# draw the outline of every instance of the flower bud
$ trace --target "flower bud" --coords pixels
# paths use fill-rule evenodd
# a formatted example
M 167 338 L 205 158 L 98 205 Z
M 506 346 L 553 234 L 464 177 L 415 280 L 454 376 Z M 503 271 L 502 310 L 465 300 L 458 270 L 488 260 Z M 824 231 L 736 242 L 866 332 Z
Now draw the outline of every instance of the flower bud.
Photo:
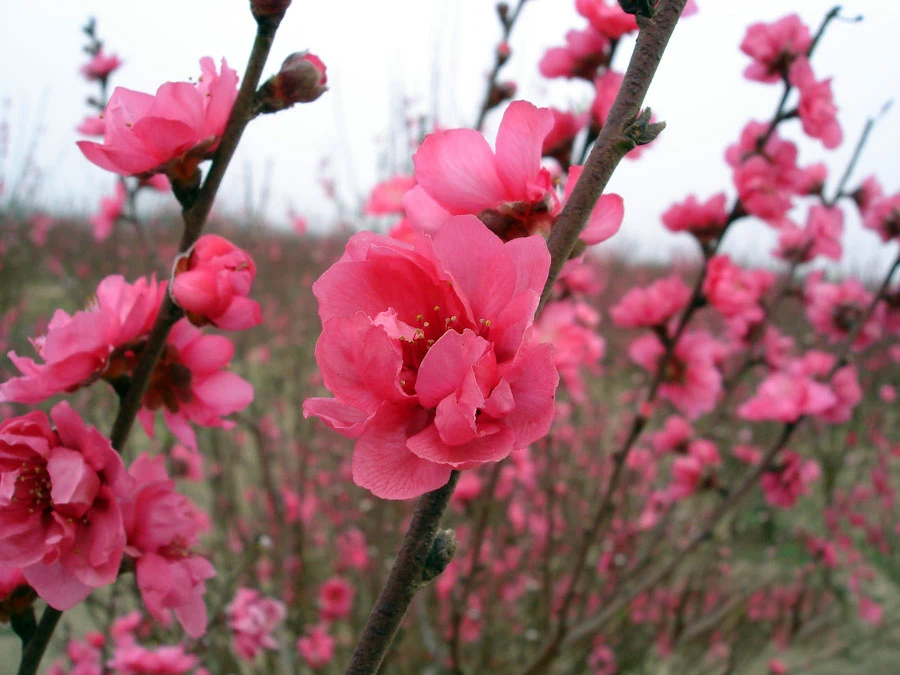
M 511 54 L 511 50 L 509 44 L 504 41 L 499 44 L 496 51 L 496 60 L 499 65 L 505 64 L 508 60 Z
M 261 113 L 271 113 L 288 108 L 297 103 L 307 103 L 316 100 L 327 90 L 327 82 L 326 67 L 322 60 L 307 51 L 293 53 L 285 59 L 278 74 L 270 78 L 261 88 L 257 94 Z
M 251 0 L 250 3 L 252 15 L 258 20 L 265 17 L 274 17 L 281 18 L 284 14 L 290 5 L 292 0 Z

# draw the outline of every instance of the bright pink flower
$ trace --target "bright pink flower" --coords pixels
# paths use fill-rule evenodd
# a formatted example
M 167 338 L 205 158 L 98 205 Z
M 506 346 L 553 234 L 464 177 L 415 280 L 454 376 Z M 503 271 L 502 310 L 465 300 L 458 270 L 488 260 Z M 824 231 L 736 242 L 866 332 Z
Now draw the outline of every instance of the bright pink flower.
M 544 77 L 551 78 L 561 77 L 570 79 L 577 78 L 593 81 L 598 68 L 608 61 L 610 53 L 610 39 L 590 27 L 583 30 L 571 30 L 566 33 L 566 47 L 551 47 L 544 55 L 539 64 L 539 70 Z
M 229 627 L 233 634 L 235 651 L 243 659 L 252 662 L 260 651 L 264 649 L 274 650 L 278 648 L 278 643 L 273 634 L 286 615 L 285 604 L 272 598 L 262 596 L 258 591 L 246 588 L 239 588 L 233 600 L 226 609 Z
M 790 66 L 798 56 L 805 56 L 813 41 L 808 28 L 796 14 L 790 14 L 770 24 L 756 23 L 749 26 L 740 49 L 754 60 L 745 70 L 744 75 L 747 79 L 763 82 L 774 82 L 787 77 Z
M 581 369 L 586 368 L 595 372 L 605 352 L 605 341 L 595 332 L 599 317 L 588 305 L 577 305 L 570 300 L 547 303 L 535 327 L 535 337 L 538 342 L 547 343 L 553 346 L 554 363 L 569 393 L 575 401 L 582 402 L 586 400 L 586 391 Z
M 106 125 L 103 144 L 80 140 L 77 144 L 88 160 L 109 171 L 122 175 L 135 175 L 164 172 L 186 179 L 192 177 L 198 164 L 212 154 L 218 144 L 237 94 L 237 74 L 222 61 L 221 74 L 217 73 L 212 58 L 204 57 L 201 61 L 202 76 L 196 85 L 188 82 L 166 83 L 159 88 L 155 96 L 118 87 L 114 91 L 104 113 Z
M 81 67 L 80 71 L 83 76 L 90 81 L 99 80 L 106 80 L 112 72 L 121 66 L 122 62 L 116 54 L 104 54 L 102 48 L 95 54 L 94 54 L 89 62 Z
M 416 185 L 416 179 L 412 176 L 398 174 L 377 184 L 370 193 L 363 210 L 365 214 L 374 215 L 403 214 L 403 196 Z
M 725 318 L 731 331 L 739 337 L 744 337 L 750 328 L 764 319 L 765 313 L 760 303 L 763 297 L 774 283 L 775 277 L 771 271 L 759 269 L 755 270 L 744 270 L 731 262 L 730 256 L 724 255 L 715 255 L 708 262 L 707 273 L 703 283 L 703 291 L 711 305 Z
M 329 633 L 326 625 L 317 625 L 297 640 L 297 648 L 307 665 L 314 670 L 327 666 L 334 658 L 335 639 Z
M 146 187 L 158 192 L 171 192 L 172 188 L 170 181 L 164 174 L 152 174 L 154 175 L 139 179 L 139 187 Z
M 382 498 L 411 498 L 445 485 L 452 471 L 496 461 L 546 435 L 554 414 L 554 394 L 558 381 L 550 346 L 533 344 L 529 331 L 548 269 L 549 255 L 543 240 L 535 236 L 502 243 L 471 215 L 449 220 L 433 238 L 419 235 L 412 245 L 366 232 L 352 237 L 342 258 L 313 285 L 324 327 L 315 351 L 325 384 L 337 398 L 309 398 L 304 404 L 304 414 L 317 416 L 345 436 L 357 439 L 353 459 L 353 480 Z
M 758 386 L 755 396 L 738 408 L 738 415 L 744 419 L 756 421 L 771 420 L 786 423 L 796 422 L 800 417 L 808 415 L 819 415 L 835 405 L 837 399 L 828 387 L 798 373 L 776 372 L 767 376 Z
M 872 295 L 859 280 L 852 278 L 834 284 L 823 281 L 821 273 L 809 275 L 806 283 L 805 292 L 806 316 L 814 328 L 828 337 L 830 342 L 835 343 L 846 339 L 862 320 L 872 300 Z M 860 349 L 870 344 L 881 336 L 880 315 L 877 311 L 869 316 L 853 343 L 854 349 Z M 883 309 L 883 305 L 879 305 L 879 309 Z
M 900 193 L 887 197 L 875 198 L 864 212 L 864 226 L 878 234 L 885 243 L 900 238 Z
M 591 107 L 591 112 L 593 124 L 599 128 L 604 125 L 623 81 L 625 76 L 612 70 L 608 70 L 594 80 L 595 92 L 595 97 Z
M 722 387 L 721 374 L 717 363 L 723 355 L 721 346 L 705 331 L 688 332 L 680 339 L 663 376 L 659 391 L 660 397 L 669 401 L 689 419 L 695 419 L 713 409 Z M 650 373 L 656 373 L 661 358 L 666 350 L 655 334 L 640 336 L 629 345 L 629 358 Z
M 126 189 L 124 183 L 120 181 L 116 182 L 115 194 L 109 197 L 101 198 L 100 204 L 98 212 L 90 217 L 89 221 L 93 226 L 93 231 L 95 240 L 102 242 L 110 235 L 117 221 L 123 216 L 126 197 Z
M 579 236 L 580 240 L 589 245 L 595 245 L 607 240 L 619 231 L 624 218 L 624 203 L 622 197 L 616 194 L 611 193 L 601 195 L 594 207 L 588 219 L 588 223 Z M 573 165 L 569 168 L 568 177 L 566 183 L 563 202 L 568 200 L 583 170 L 582 166 Z
M 205 580 L 214 576 L 215 572 L 210 562 L 190 550 L 197 544 L 200 527 L 199 510 L 188 498 L 176 492 L 174 482 L 169 479 L 162 456 L 151 458 L 144 453 L 132 463 L 129 473 L 136 483 L 130 499 L 123 506 L 128 555 L 136 560 L 136 577 L 145 606 L 156 619 L 165 625 L 170 622 L 169 611 L 173 613 L 188 635 L 195 638 L 206 632 L 207 613 L 203 597 L 205 590 Z
M 129 492 L 131 484 L 121 459 L 104 436 L 92 427 L 88 427 L 67 403 L 63 401 L 50 410 L 55 432 L 44 412 L 37 411 L 0 423 L 0 565 L 20 567 L 28 582 L 47 603 L 60 610 L 67 610 L 82 601 L 92 590 L 112 583 L 117 577 L 125 545 L 125 534 L 119 500 Z
M 785 260 L 800 263 L 807 262 L 820 255 L 836 261 L 840 260 L 843 252 L 841 241 L 844 223 L 843 212 L 837 207 L 829 208 L 823 205 L 815 205 L 809 209 L 806 225 L 801 229 L 789 222 L 779 230 L 778 247 L 773 254 Z
M 856 368 L 852 365 L 845 366 L 837 370 L 829 381 L 825 380 L 836 363 L 836 356 L 822 351 L 811 350 L 791 364 L 790 369 L 792 374 L 813 378 L 829 387 L 834 397 L 834 403 L 829 407 L 815 414 L 817 418 L 832 424 L 841 424 L 850 420 L 853 411 L 862 399 L 863 393 L 859 383 Z
M 10 567 L 0 566 L 0 603 L 4 600 L 16 589 L 22 586 L 26 586 L 27 582 L 20 568 L 16 567 Z M 0 613 L 2 613 L 2 608 L 0 608 Z
M 637 30 L 637 23 L 634 15 L 628 14 L 621 9 L 616 2 L 609 3 L 605 0 L 576 0 L 576 10 L 589 21 L 592 27 L 597 31 L 611 39 L 617 40 L 626 34 Z
M 481 133 L 470 129 L 455 129 L 429 134 L 413 157 L 418 185 L 404 196 L 403 202 L 410 224 L 421 231 L 433 233 L 452 215 L 474 214 L 504 241 L 537 233 L 548 234 L 563 205 L 549 171 L 541 166 L 543 143 L 554 127 L 554 116 L 549 109 L 536 107 L 525 101 L 513 101 L 505 113 L 497 135 L 495 155 Z M 616 195 L 603 195 L 595 208 L 581 239 L 590 244 L 598 243 L 618 231 L 623 211 L 621 198 Z M 571 167 L 566 189 L 570 192 L 581 168 Z
M 674 204 L 662 215 L 662 222 L 667 229 L 673 232 L 687 232 L 692 234 L 702 243 L 718 239 L 727 222 L 728 214 L 726 210 L 726 193 L 719 193 L 704 202 L 700 202 L 694 195 L 690 195 L 685 201 Z
M 766 471 L 761 477 L 761 486 L 767 502 L 773 506 L 784 508 L 791 508 L 800 496 L 809 494 L 810 484 L 820 477 L 820 469 L 818 463 L 814 460 L 804 460 L 793 451 L 787 450 L 782 453 L 780 463 L 774 469 Z
M 798 109 L 803 130 L 810 137 L 819 139 L 827 149 L 837 148 L 843 140 L 843 133 L 836 116 L 837 108 L 834 102 L 830 79 L 817 81 L 807 58 L 805 56 L 796 59 L 789 69 L 789 82 L 796 87 L 800 94 Z
M 247 298 L 256 275 L 256 267 L 250 255 L 224 238 L 216 235 L 203 235 L 176 263 L 170 294 L 178 305 L 184 309 L 189 320 L 195 325 L 202 326 L 209 323 L 226 330 L 243 330 L 259 325 L 262 321 L 260 304 Z
M 147 333 L 155 320 L 165 288 L 165 284 L 157 284 L 154 278 L 142 278 L 129 285 L 120 275 L 106 277 L 98 286 L 95 299 L 87 309 L 70 316 L 58 309 L 49 323 L 46 335 L 31 340 L 33 346 L 45 363 L 39 364 L 28 358 L 20 357 L 14 352 L 7 354 L 22 376 L 0 385 L 0 400 L 31 404 L 39 402 L 59 393 L 73 391 L 102 377 L 115 377 L 115 363 L 118 358 L 117 350 L 142 337 Z
M 319 589 L 319 604 L 320 618 L 327 622 L 348 618 L 352 609 L 354 596 L 354 588 L 345 578 L 335 576 L 325 581 Z
M 610 309 L 610 314 L 616 326 L 624 328 L 652 328 L 665 326 L 672 318 L 680 314 L 690 300 L 691 292 L 678 275 L 672 275 L 656 281 L 646 288 L 634 288 L 628 291 L 617 304 Z
M 188 422 L 211 428 L 231 428 L 234 424 L 220 418 L 245 408 L 253 401 L 253 387 L 236 374 L 225 369 L 234 355 L 234 344 L 224 336 L 204 334 L 183 318 L 172 329 L 143 399 L 139 418 L 147 434 L 152 437 L 155 412 L 161 408 L 166 424 L 180 441 L 192 447 L 196 447 L 196 435 Z
M 103 136 L 105 128 L 105 122 L 103 118 L 99 116 L 86 116 L 80 124 L 76 127 L 76 131 L 81 134 L 91 136 Z

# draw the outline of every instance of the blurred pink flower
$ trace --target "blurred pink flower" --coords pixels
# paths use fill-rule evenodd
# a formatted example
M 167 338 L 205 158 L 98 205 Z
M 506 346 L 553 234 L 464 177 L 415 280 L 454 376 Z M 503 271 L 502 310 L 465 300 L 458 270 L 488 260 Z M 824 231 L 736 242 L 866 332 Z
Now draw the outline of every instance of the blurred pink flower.
M 864 212 L 864 226 L 879 235 L 884 242 L 900 239 L 900 193 L 887 197 L 879 197 L 872 200 L 870 205 Z
M 807 277 L 804 296 L 807 318 L 816 330 L 828 337 L 829 341 L 833 343 L 844 341 L 855 330 L 863 319 L 872 299 L 872 295 L 856 278 L 848 278 L 839 283 L 829 283 L 824 281 L 821 273 L 814 273 Z M 854 349 L 862 349 L 881 337 L 880 317 L 884 306 L 882 303 L 866 320 L 855 339 L 853 345 Z
M 680 314 L 690 300 L 691 292 L 678 275 L 672 275 L 655 281 L 646 288 L 631 288 L 609 312 L 616 326 L 624 328 L 648 328 L 663 327 L 674 317 Z
M 347 580 L 341 577 L 336 576 L 330 578 L 323 583 L 319 590 L 319 613 L 322 620 L 328 622 L 348 618 L 352 609 L 354 596 L 354 588 Z
M 672 205 L 662 216 L 662 222 L 667 229 L 673 232 L 687 232 L 692 234 L 702 243 L 717 239 L 723 230 L 727 221 L 728 214 L 726 210 L 726 193 L 718 193 L 704 202 L 700 202 L 694 195 L 688 196 L 686 200 Z
M 589 21 L 594 30 L 612 39 L 618 40 L 626 34 L 637 30 L 637 24 L 635 16 L 624 12 L 616 2 L 608 2 L 608 0 L 576 0 L 576 10 Z
M 233 600 L 226 609 L 229 627 L 233 634 L 235 651 L 243 659 L 252 662 L 263 648 L 273 650 L 279 647 L 273 633 L 286 616 L 285 604 L 272 598 L 262 596 L 258 591 L 246 588 L 238 588 Z
M 342 258 L 313 285 L 324 329 L 315 349 L 325 384 L 337 398 L 310 398 L 304 404 L 304 415 L 318 417 L 343 435 L 357 439 L 353 457 L 353 481 L 383 498 L 402 499 L 414 497 L 444 485 L 453 469 L 463 469 L 498 460 L 542 437 L 549 429 L 558 377 L 553 365 L 551 346 L 533 344 L 529 330 L 549 265 L 549 254 L 542 239 L 533 236 L 502 243 L 473 216 L 454 217 L 432 238 L 420 234 L 411 245 L 367 232 L 352 237 Z
M 608 37 L 589 27 L 582 30 L 569 30 L 566 34 L 566 47 L 553 47 L 547 50 L 541 59 L 538 66 L 540 73 L 546 78 L 581 78 L 590 82 L 594 80 L 598 68 L 606 62 L 610 55 L 610 41 Z
M 98 212 L 90 217 L 89 221 L 93 226 L 94 237 L 96 241 L 101 242 L 107 239 L 111 233 L 117 221 L 123 216 L 126 197 L 126 189 L 124 184 L 121 180 L 116 182 L 115 193 L 111 196 L 101 198 Z
M 820 477 L 820 469 L 818 463 L 814 460 L 804 460 L 795 452 L 786 449 L 781 455 L 779 464 L 773 469 L 763 473 L 760 484 L 767 502 L 773 506 L 784 508 L 791 508 L 800 496 L 809 494 L 810 484 Z
M 773 252 L 775 256 L 785 260 L 800 263 L 807 262 L 820 255 L 836 261 L 840 260 L 843 252 L 841 238 L 843 233 L 844 219 L 842 210 L 837 207 L 829 208 L 823 205 L 815 205 L 810 208 L 804 228 L 799 228 L 792 223 L 787 223 L 778 232 L 778 248 Z
M 740 47 L 742 51 L 754 60 L 744 71 L 744 76 L 748 79 L 761 82 L 772 83 L 787 77 L 790 66 L 797 57 L 806 55 L 813 41 L 808 28 L 796 14 L 791 14 L 771 23 L 755 23 L 749 26 Z
M 415 177 L 402 174 L 398 174 L 373 186 L 363 210 L 365 214 L 372 215 L 403 214 L 403 196 L 416 185 Z
M 843 133 L 837 118 L 837 108 L 834 102 L 830 79 L 817 81 L 807 58 L 804 56 L 795 60 L 789 71 L 789 82 L 798 89 L 800 95 L 798 109 L 803 130 L 810 137 L 819 139 L 827 149 L 836 149 L 843 141 Z
M 206 632 L 207 613 L 203 597 L 205 590 L 205 580 L 215 575 L 215 570 L 209 562 L 192 551 L 198 540 L 201 522 L 199 511 L 189 499 L 176 491 L 174 482 L 169 479 L 162 456 L 151 458 L 143 453 L 131 465 L 129 472 L 135 483 L 135 489 L 123 506 L 127 544 L 126 553 L 136 561 L 136 577 L 145 606 L 156 619 L 165 625 L 170 624 L 169 614 L 171 610 L 189 636 L 197 638 Z
M 88 81 L 101 80 L 106 80 L 110 74 L 121 66 L 122 62 L 116 54 L 105 54 L 101 48 L 97 53 L 93 55 L 90 61 L 81 67 L 80 72 Z
M 329 664 L 334 657 L 335 639 L 329 635 L 327 626 L 318 624 L 297 640 L 297 648 L 300 654 L 311 669 L 317 670 Z
M 568 299 L 547 304 L 534 328 L 536 341 L 553 345 L 553 355 L 554 363 L 569 393 L 576 402 L 584 402 L 588 397 L 582 373 L 583 368 L 596 372 L 605 353 L 605 342 L 596 329 L 599 319 L 594 310 L 583 303 L 577 304 Z

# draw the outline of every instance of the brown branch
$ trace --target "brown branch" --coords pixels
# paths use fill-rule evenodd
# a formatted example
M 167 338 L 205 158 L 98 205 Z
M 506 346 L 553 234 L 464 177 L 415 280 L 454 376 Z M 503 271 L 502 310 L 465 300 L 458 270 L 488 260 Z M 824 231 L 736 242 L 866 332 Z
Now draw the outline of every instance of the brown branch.
M 439 525 L 459 478 L 459 471 L 453 471 L 446 485 L 419 498 L 411 523 L 404 536 L 400 549 L 389 576 L 369 617 L 345 671 L 345 675 L 376 675 L 408 609 L 417 591 L 430 580 L 442 572 L 443 568 L 438 565 L 432 570 L 427 564 L 438 534 Z M 443 563 L 450 562 L 448 557 Z
M 552 258 L 548 282 L 541 300 L 541 307 L 548 301 L 552 286 L 575 247 L 593 209 L 618 164 L 635 144 L 628 132 L 629 128 L 635 123 L 648 90 L 678 19 L 687 0 L 665 0 L 654 19 L 638 18 L 639 31 L 635 47 L 621 86 L 605 123 L 584 166 L 583 171 L 551 232 L 548 243 Z
M 497 78 L 501 69 L 508 59 L 501 57 L 499 53 L 495 55 L 495 63 L 489 76 L 484 97 L 475 126 L 475 130 L 482 130 L 488 112 L 498 105 L 503 100 L 496 100 L 498 87 Z M 508 6 L 505 14 L 498 12 L 503 29 L 502 43 L 508 42 L 513 28 L 519 17 L 526 0 L 519 1 L 512 15 L 508 15 Z

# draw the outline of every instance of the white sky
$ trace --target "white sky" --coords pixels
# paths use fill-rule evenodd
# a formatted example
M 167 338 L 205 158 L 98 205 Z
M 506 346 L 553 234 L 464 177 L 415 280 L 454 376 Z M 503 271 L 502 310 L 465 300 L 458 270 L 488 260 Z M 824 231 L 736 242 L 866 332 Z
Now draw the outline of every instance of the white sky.
M 278 34 L 268 72 L 273 73 L 288 53 L 308 48 L 327 62 L 330 91 L 315 103 L 252 122 L 224 184 L 222 206 L 233 209 L 245 208 L 248 181 L 257 200 L 267 175 L 270 181 L 269 218 L 285 223 L 288 206 L 324 224 L 336 215 L 318 185 L 320 159 L 329 156 L 340 194 L 352 205 L 385 173 L 378 163 L 401 95 L 418 99 L 417 111 L 430 112 L 436 103 L 443 126 L 467 126 L 474 121 L 499 31 L 491 0 L 399 0 L 324 2 L 294 1 Z M 44 173 L 35 200 L 45 208 L 88 213 L 113 186 L 113 178 L 81 157 L 74 128 L 88 111 L 82 101 L 95 90 L 77 74 L 84 60 L 80 27 L 93 14 L 108 48 L 126 61 L 111 83 L 152 93 L 163 81 L 196 78 L 200 56 L 224 57 L 241 73 L 255 30 L 245 0 L 156 0 L 147 3 L 116 0 L 0 0 L 0 63 L 5 64 L 0 91 L 10 129 L 10 148 L 0 173 L 13 184 L 32 140 L 36 139 L 37 163 Z M 670 125 L 659 142 L 637 162 L 623 162 L 609 187 L 625 197 L 626 221 L 611 246 L 655 259 L 686 248 L 684 239 L 664 233 L 658 217 L 671 203 L 694 191 L 703 197 L 726 188 L 733 194 L 722 156 L 748 119 L 768 119 L 776 105 L 781 87 L 747 82 L 740 75 L 749 60 L 737 49 L 749 22 L 776 19 L 793 7 L 814 31 L 834 0 L 754 0 L 698 0 L 700 13 L 679 24 L 646 102 Z M 825 160 L 835 181 L 842 172 L 866 118 L 900 95 L 896 29 L 900 21 L 900 3 L 893 0 L 845 0 L 844 15 L 865 14 L 864 23 L 833 22 L 812 63 L 818 77 L 831 76 L 846 140 L 839 150 L 828 152 L 817 142 L 803 141 L 798 121 L 787 123 L 785 134 L 800 144 L 802 164 Z M 584 82 L 546 81 L 537 74 L 537 62 L 547 47 L 563 44 L 565 31 L 587 23 L 574 12 L 574 0 L 529 0 L 511 40 L 513 55 L 502 75 L 518 82 L 520 96 L 540 105 L 590 104 L 592 88 Z M 899 104 L 878 124 L 852 183 L 874 171 L 889 191 L 900 189 L 900 108 Z M 860 228 L 854 210 L 848 208 L 847 266 L 852 272 L 883 270 L 894 251 Z M 775 237 L 763 226 L 743 224 L 730 234 L 726 249 L 743 254 L 749 249 L 770 250 Z M 623 71 L 632 47 L 630 42 L 621 47 L 615 67 Z M 488 118 L 489 135 L 497 127 L 499 112 Z

